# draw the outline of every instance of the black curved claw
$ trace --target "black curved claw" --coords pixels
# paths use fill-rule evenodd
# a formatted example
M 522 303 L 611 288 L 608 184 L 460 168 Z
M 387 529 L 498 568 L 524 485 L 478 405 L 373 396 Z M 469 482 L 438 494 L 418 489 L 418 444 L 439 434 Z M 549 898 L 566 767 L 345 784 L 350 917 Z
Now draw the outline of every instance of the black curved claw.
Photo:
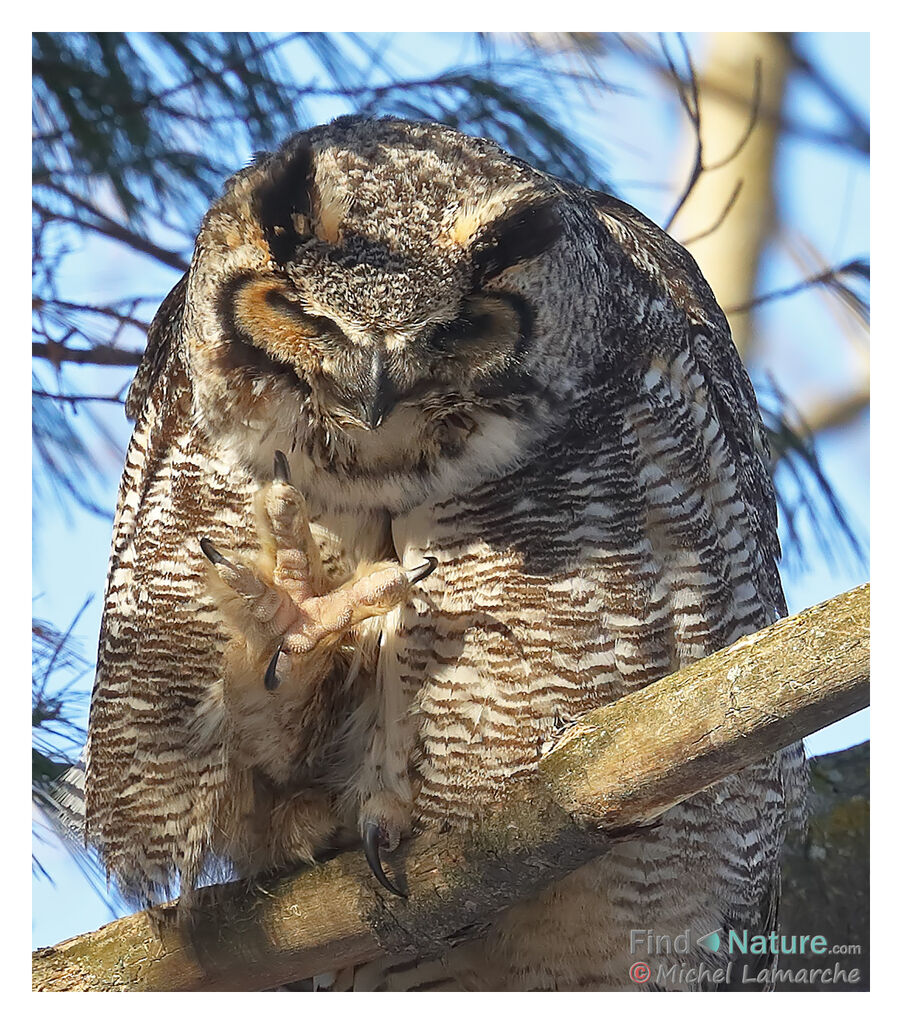
M 285 455 L 282 451 L 276 450 L 274 454 L 274 459 L 273 477 L 276 482 L 291 484 L 290 470 L 287 459 Z
M 438 564 L 438 560 L 431 556 L 427 556 L 424 564 L 409 570 L 404 570 L 407 580 L 412 584 L 416 583 L 427 577 L 434 571 Z
M 386 876 L 379 855 L 380 828 L 376 822 L 367 822 L 364 827 L 363 836 L 363 845 L 366 861 L 377 881 L 389 892 L 402 898 L 406 898 L 407 894 L 397 888 L 393 884 Z
M 230 564 L 226 558 L 216 549 L 211 541 L 207 537 L 200 539 L 200 546 L 203 553 L 212 564 Z
M 281 681 L 276 672 L 277 665 L 279 657 L 282 651 L 284 641 L 280 640 L 279 644 L 268 664 L 264 677 L 264 686 L 267 691 L 273 691 L 279 687 Z

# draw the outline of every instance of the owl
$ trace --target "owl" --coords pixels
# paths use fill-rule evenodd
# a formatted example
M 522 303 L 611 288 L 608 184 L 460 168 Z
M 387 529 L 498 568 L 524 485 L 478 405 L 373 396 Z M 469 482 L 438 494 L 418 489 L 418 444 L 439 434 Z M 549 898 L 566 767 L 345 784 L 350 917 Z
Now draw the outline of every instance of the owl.
M 135 425 L 119 493 L 86 756 L 86 830 L 111 876 L 128 897 L 149 901 L 229 874 L 248 877 L 314 860 L 328 850 L 357 847 L 385 887 L 397 891 L 379 856 L 413 831 L 466 830 L 494 809 L 578 717 L 722 648 L 785 614 L 768 452 L 756 401 L 720 308 L 688 253 L 630 205 L 539 171 L 491 143 L 434 123 L 342 118 L 294 136 L 232 177 L 202 222 L 190 269 L 161 306 L 127 403 Z M 805 783 L 801 746 L 780 752 L 675 807 L 641 838 L 630 839 L 492 922 L 484 934 L 427 963 L 361 966 L 331 984 L 389 989 L 601 990 L 630 987 L 629 965 L 650 960 L 657 988 L 701 987 L 677 966 L 725 966 L 724 955 L 693 943 L 683 955 L 635 944 L 635 935 L 698 937 L 724 927 L 765 932 L 775 918 L 781 845 L 798 814 Z

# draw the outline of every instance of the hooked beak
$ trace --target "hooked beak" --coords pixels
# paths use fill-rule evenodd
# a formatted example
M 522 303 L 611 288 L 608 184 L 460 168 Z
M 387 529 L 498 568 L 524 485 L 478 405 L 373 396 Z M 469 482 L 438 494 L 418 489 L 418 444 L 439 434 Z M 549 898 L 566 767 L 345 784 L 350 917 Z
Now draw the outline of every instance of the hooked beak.
M 385 365 L 385 357 L 383 351 L 375 350 L 366 377 L 360 390 L 357 405 L 360 421 L 370 429 L 377 429 L 394 407 L 398 398 L 397 391 Z

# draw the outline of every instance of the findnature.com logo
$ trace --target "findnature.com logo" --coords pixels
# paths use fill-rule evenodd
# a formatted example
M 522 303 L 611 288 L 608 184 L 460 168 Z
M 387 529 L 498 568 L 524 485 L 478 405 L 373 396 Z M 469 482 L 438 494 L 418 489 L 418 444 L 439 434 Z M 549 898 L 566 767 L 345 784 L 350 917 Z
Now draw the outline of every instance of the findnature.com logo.
M 761 934 L 730 930 L 725 933 L 715 930 L 695 939 L 694 943 L 727 961 L 721 968 L 710 964 L 681 964 L 671 959 L 672 954 L 688 954 L 692 945 L 689 929 L 675 936 L 657 934 L 652 930 L 633 929 L 630 934 L 630 950 L 632 954 L 667 956 L 667 961 L 658 965 L 655 973 L 645 961 L 638 961 L 630 970 L 630 978 L 641 985 L 653 980 L 658 985 L 711 983 L 728 984 L 735 980 L 743 984 L 772 985 L 778 982 L 801 984 L 856 984 L 860 979 L 860 968 L 846 969 L 838 962 L 822 968 L 794 968 L 790 966 L 772 966 L 755 971 L 746 963 L 742 964 L 741 977 L 734 977 L 738 972 L 737 957 L 748 955 L 790 957 L 796 955 L 861 955 L 861 946 L 831 944 L 824 935 L 788 935 L 775 931 Z

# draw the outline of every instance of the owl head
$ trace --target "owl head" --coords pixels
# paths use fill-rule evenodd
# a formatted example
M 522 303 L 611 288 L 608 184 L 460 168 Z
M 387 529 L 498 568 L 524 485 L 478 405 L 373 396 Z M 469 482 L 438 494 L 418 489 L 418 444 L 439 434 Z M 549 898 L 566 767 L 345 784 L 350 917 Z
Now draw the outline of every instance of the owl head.
M 338 504 L 369 502 L 391 508 L 408 504 L 437 483 L 505 467 L 554 415 L 555 407 L 574 383 L 567 368 L 576 324 L 586 322 L 572 280 L 578 265 L 579 208 L 562 184 L 503 152 L 495 145 L 436 124 L 345 118 L 292 137 L 276 153 L 263 155 L 234 177 L 202 223 L 188 280 L 184 332 L 197 417 L 251 467 L 267 472 L 275 448 L 288 452 L 298 479 Z

